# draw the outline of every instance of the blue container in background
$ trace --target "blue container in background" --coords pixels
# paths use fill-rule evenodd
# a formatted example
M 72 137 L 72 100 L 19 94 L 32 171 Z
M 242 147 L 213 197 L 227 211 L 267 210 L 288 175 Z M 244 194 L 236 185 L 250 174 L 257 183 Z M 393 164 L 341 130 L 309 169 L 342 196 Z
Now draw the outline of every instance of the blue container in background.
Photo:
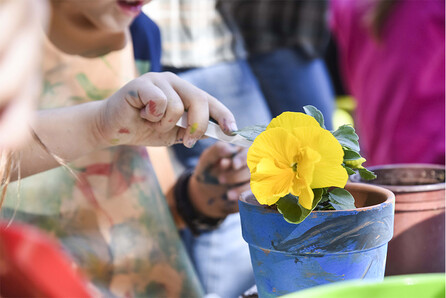
M 346 187 L 354 196 L 357 209 L 347 210 L 313 211 L 301 224 L 291 224 L 285 221 L 282 215 L 273 208 L 259 205 L 251 193 L 246 193 L 241 196 L 239 203 L 243 237 L 249 245 L 252 264 L 259 297 L 275 297 L 318 285 L 352 279 L 383 279 L 386 259 L 387 245 L 393 234 L 394 204 L 394 194 L 389 190 L 375 186 L 357 183 L 351 183 Z

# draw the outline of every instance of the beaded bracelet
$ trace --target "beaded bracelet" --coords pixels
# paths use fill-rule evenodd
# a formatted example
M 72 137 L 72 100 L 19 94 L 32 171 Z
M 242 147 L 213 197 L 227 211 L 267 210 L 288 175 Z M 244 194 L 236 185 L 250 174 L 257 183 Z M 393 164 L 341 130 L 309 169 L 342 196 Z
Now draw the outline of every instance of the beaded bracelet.
M 186 170 L 181 174 L 176 183 L 174 187 L 174 193 L 177 211 L 187 225 L 191 231 L 195 236 L 199 235 L 204 232 L 210 231 L 216 229 L 225 218 L 215 218 L 209 217 L 204 215 L 195 208 L 190 200 L 188 191 L 189 181 L 192 176 L 193 172 L 192 170 Z

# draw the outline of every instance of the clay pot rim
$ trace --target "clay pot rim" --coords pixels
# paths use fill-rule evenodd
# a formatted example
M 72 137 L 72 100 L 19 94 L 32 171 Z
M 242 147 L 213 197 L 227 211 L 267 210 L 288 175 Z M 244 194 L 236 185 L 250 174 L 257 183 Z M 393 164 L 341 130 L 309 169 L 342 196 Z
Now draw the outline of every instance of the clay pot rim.
M 441 183 L 437 183 L 418 185 L 396 185 L 376 184 L 372 184 L 374 185 L 386 188 L 394 192 L 399 193 L 423 192 L 430 191 L 434 191 L 438 190 L 445 189 L 445 182 Z M 379 170 L 394 169 L 426 169 L 441 170 L 441 169 L 445 170 L 445 165 L 432 164 L 416 163 L 412 164 L 408 163 L 402 163 L 400 164 L 393 164 L 379 165 L 368 167 L 371 171 Z
M 354 211 L 361 212 L 366 211 L 377 208 L 377 206 L 391 204 L 395 205 L 395 194 L 391 191 L 381 186 L 373 185 L 365 183 L 348 182 L 345 188 L 347 189 L 354 188 L 361 188 L 366 191 L 370 191 L 377 192 L 381 193 L 386 196 L 386 200 L 378 204 L 373 205 L 369 206 L 352 209 L 336 210 L 314 210 L 310 213 L 322 214 L 326 214 L 339 212 Z M 270 207 L 271 206 L 259 204 L 261 203 L 254 204 L 245 200 L 250 195 L 254 196 L 250 190 L 244 192 L 240 194 L 239 201 L 245 204 L 256 206 Z

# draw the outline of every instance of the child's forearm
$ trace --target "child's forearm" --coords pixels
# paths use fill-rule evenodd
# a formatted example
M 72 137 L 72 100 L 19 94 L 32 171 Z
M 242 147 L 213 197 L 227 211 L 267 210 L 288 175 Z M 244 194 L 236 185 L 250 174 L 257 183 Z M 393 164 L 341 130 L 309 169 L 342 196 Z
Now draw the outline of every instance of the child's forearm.
M 34 132 L 44 145 L 46 149 L 34 138 L 30 140 L 27 146 L 17 153 L 17 157 L 20 158 L 21 177 L 25 177 L 40 172 L 59 166 L 61 165 L 51 154 L 55 155 L 67 162 L 89 153 L 107 147 L 107 145 L 98 133 L 97 121 L 102 102 L 92 102 L 71 107 L 39 111 L 35 120 L 32 126 Z M 17 173 L 13 173 L 12 179 L 17 179 Z

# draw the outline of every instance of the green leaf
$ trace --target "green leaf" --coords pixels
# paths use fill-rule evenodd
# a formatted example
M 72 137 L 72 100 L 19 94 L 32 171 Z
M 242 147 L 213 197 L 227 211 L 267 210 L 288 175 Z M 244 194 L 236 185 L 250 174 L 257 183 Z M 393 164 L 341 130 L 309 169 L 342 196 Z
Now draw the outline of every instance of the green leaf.
M 335 137 L 343 147 L 346 147 L 354 151 L 359 152 L 360 148 L 358 140 L 359 138 L 355 131 L 355 130 L 352 126 L 348 125 L 341 125 L 337 130 L 332 133 Z
M 279 199 L 276 204 L 278 211 L 282 214 L 284 218 L 287 222 L 297 224 L 303 221 L 311 212 L 318 204 L 322 197 L 323 189 L 313 189 L 314 194 L 314 198 L 311 210 L 306 209 L 301 206 L 298 202 L 298 197 L 291 194 L 289 194 Z
M 317 206 L 316 206 L 314 210 L 335 210 L 335 208 L 330 204 L 329 197 L 327 190 L 329 188 L 323 188 L 323 194 L 321 199 Z
M 360 175 L 362 179 L 367 180 L 371 180 L 376 179 L 377 176 L 376 175 L 374 172 L 370 171 L 365 168 L 359 168 L 358 170 Z
M 329 197 L 330 204 L 337 210 L 341 210 L 354 209 L 356 208 L 354 204 L 355 201 L 352 195 L 346 190 L 342 188 L 336 188 L 334 189 L 328 193 Z
M 321 197 L 321 201 L 320 199 L 319 204 L 326 203 L 324 202 L 328 201 L 328 192 L 324 192 Z M 324 189 L 325 191 L 325 188 Z
M 234 132 L 234 134 L 236 134 L 240 135 L 245 138 L 251 141 L 254 141 L 255 138 L 266 129 L 267 126 L 265 125 L 253 125 L 255 126 L 251 126 L 245 127 L 239 130 Z
M 323 114 L 315 107 L 311 105 L 307 105 L 303 107 L 304 110 L 307 115 L 311 116 L 316 119 L 317 122 L 319 123 L 321 127 L 325 129 L 324 120 Z
M 344 161 L 357 160 L 363 157 L 357 152 L 345 147 L 343 147 L 344 153 Z
M 356 174 L 356 173 L 353 169 L 349 167 L 344 164 L 343 165 L 343 166 L 346 170 L 349 176 L 350 175 Z

